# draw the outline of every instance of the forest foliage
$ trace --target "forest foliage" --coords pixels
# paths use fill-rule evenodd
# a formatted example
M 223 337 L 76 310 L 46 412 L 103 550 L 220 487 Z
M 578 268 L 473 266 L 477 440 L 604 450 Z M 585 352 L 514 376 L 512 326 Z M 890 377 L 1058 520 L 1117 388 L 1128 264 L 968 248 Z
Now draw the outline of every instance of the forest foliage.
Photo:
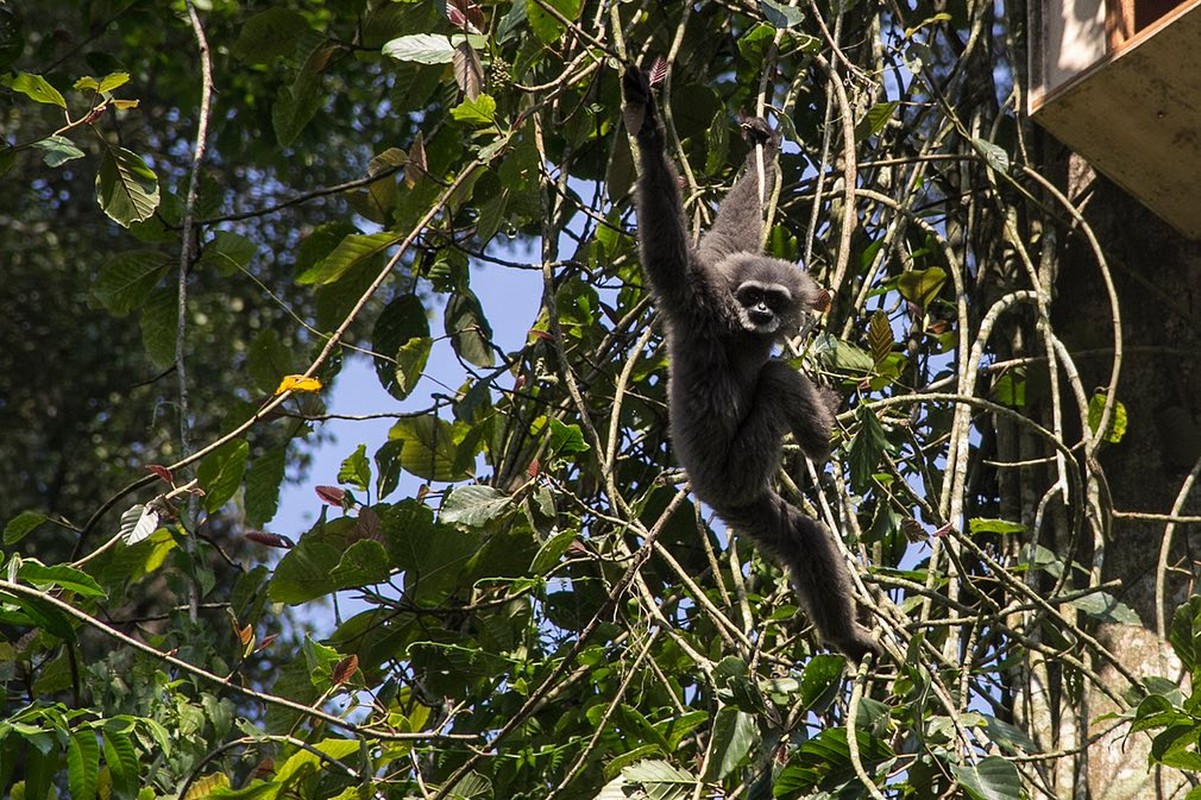
M 1087 555 L 1108 515 L 1095 453 L 1126 433 L 1116 366 L 1108 386 L 1085 388 L 1052 325 L 1044 263 L 1061 236 L 1095 251 L 1077 210 L 1039 169 L 1022 112 L 1020 34 L 992 3 L 600 2 L 573 0 L 70 2 L 0 3 L 1 239 L 23 344 L 1 358 L 8 450 L 0 605 L 0 792 L 27 798 L 972 797 L 1046 796 L 1059 745 L 1038 723 L 1036 684 L 1070 704 L 1082 685 L 1102 685 L 1118 709 L 1109 723 L 1154 739 L 1154 761 L 1187 771 L 1199 769 L 1197 703 L 1171 680 L 1124 671 L 1089 632 L 1101 620 L 1137 621 Z M 821 648 L 782 573 L 693 502 L 666 438 L 665 351 L 635 247 L 632 144 L 620 120 L 621 67 L 666 59 L 660 94 L 692 224 L 702 229 L 744 157 L 738 114 L 765 114 L 783 131 L 782 188 L 772 200 L 768 252 L 806 265 L 834 301 L 782 354 L 845 397 L 830 465 L 810 465 L 793 449 L 781 479 L 785 493 L 839 532 L 866 617 L 888 654 L 857 666 Z M 367 358 L 394 405 L 377 409 L 392 424 L 385 443 L 343 443 L 310 530 L 278 530 L 282 487 L 309 468 L 344 363 Z M 495 345 L 505 299 L 476 292 L 482 270 L 540 278 L 541 306 L 516 350 Z M 1179 610 L 1168 633 L 1188 672 L 1201 668 L 1201 604 Z M 427 376 L 438 352 L 452 353 L 465 379 L 440 386 Z M 1060 552 L 1039 543 L 1043 526 L 1056 526 L 1082 545 Z M 1013 351 L 1021 330 L 1039 357 Z

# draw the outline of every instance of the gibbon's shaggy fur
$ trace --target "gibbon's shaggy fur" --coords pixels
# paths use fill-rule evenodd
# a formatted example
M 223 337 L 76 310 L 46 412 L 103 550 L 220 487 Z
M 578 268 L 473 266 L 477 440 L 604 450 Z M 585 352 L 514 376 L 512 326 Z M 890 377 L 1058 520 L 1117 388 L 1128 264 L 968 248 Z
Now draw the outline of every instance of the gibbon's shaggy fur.
M 798 328 L 802 313 L 828 304 L 828 294 L 795 265 L 762 254 L 763 211 L 760 203 L 775 179 L 778 139 L 761 118 L 746 125 L 748 141 L 763 144 L 763 195 L 753 146 L 743 174 L 721 204 L 713 226 L 694 248 L 688 236 L 676 172 L 664 154 L 664 133 L 645 74 L 631 66 L 623 77 L 624 115 L 639 144 L 641 169 L 635 193 L 641 259 L 666 327 L 670 364 L 668 391 L 672 444 L 697 496 L 731 526 L 750 535 L 757 545 L 790 570 L 794 586 L 823 640 L 854 660 L 879 651 L 868 630 L 858 623 L 846 567 L 828 529 L 804 514 L 775 492 L 772 483 L 781 462 L 783 436 L 790 430 L 803 451 L 817 462 L 827 459 L 836 396 L 816 388 L 803 374 L 771 355 L 775 345 Z

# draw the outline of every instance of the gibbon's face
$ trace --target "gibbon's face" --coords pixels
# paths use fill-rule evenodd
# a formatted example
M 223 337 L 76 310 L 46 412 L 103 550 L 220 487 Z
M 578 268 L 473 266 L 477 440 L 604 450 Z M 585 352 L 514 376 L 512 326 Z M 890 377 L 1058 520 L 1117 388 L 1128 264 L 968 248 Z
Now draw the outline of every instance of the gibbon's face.
M 786 321 L 794 316 L 795 301 L 789 288 L 781 284 L 764 282 L 753 280 L 744 280 L 733 292 L 739 307 L 739 315 L 743 328 L 750 333 L 762 336 L 776 336 L 781 330 Z

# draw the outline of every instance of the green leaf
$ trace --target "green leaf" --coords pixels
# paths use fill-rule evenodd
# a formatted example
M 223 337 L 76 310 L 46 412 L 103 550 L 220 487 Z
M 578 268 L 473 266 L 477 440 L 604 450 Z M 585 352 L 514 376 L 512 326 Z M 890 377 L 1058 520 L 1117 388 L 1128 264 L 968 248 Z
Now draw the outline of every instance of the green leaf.
M 1168 635 L 1168 639 L 1185 669 L 1191 672 L 1201 663 L 1201 595 L 1194 595 L 1175 609 Z
M 127 229 L 132 223 L 145 220 L 152 216 L 160 203 L 159 183 L 156 175 L 140 156 L 122 147 L 109 147 L 103 151 L 96 181 L 97 199 L 105 214 Z
M 479 126 L 489 126 L 495 124 L 496 102 L 494 98 L 484 92 L 474 100 L 465 100 L 457 106 L 451 109 L 451 117 L 457 121 Z
M 85 728 L 72 733 L 67 745 L 68 784 L 72 800 L 91 800 L 96 797 L 98 786 L 99 772 L 100 745 L 95 731 L 89 728 Z
M 969 531 L 972 535 L 986 533 L 1005 535 L 1022 534 L 1027 528 L 1022 524 L 1000 519 L 978 518 L 971 518 L 969 522 Z
M 898 289 L 903 298 L 915 304 L 924 313 L 932 301 L 936 298 L 946 281 L 948 275 L 942 268 L 937 266 L 921 270 L 911 270 L 904 273 L 898 278 Z
M 139 323 L 143 348 L 147 356 L 156 366 L 164 368 L 172 364 L 175 358 L 178 328 L 178 292 L 175 286 L 155 289 L 141 305 Z
M 353 453 L 345 458 L 341 464 L 337 477 L 339 483 L 353 486 L 362 490 L 366 491 L 370 485 L 371 479 L 371 467 L 366 455 L 366 445 L 361 443 Z
M 509 496 L 492 487 L 481 485 L 470 485 L 455 488 L 447 498 L 442 506 L 439 518 L 442 522 L 463 525 L 470 527 L 485 527 L 509 507 L 510 501 Z
M 43 152 L 43 162 L 52 168 L 58 167 L 67 162 L 84 157 L 85 153 L 81 150 L 69 139 L 60 135 L 52 135 L 33 143 L 33 147 Z
M 819 710 L 819 703 L 823 705 L 833 699 L 833 691 L 839 686 L 845 666 L 845 660 L 839 656 L 829 655 L 820 655 L 812 658 L 805 667 L 801 677 L 801 697 L 804 709 Z
M 49 519 L 44 513 L 30 511 L 24 511 L 13 518 L 5 525 L 3 536 L 3 545 L 8 546 L 15 544 Z
M 390 560 L 383 544 L 373 539 L 364 539 L 354 542 L 342 553 L 337 563 L 329 573 L 335 589 L 341 589 L 368 586 L 385 581 L 390 575 L 392 570 Z
M 725 707 L 718 712 L 712 734 L 711 750 L 713 755 L 710 760 L 705 776 L 706 781 L 720 781 L 742 765 L 751 751 L 760 743 L 754 716 L 731 707 Z
M 458 466 L 458 453 L 453 426 L 432 414 L 400 419 L 389 431 L 389 439 L 401 442 L 402 448 L 399 457 L 401 467 L 412 474 L 427 480 L 451 482 L 470 478 L 473 470 L 470 466 Z
M 360 263 L 373 262 L 401 240 L 395 233 L 381 232 L 374 234 L 348 236 L 326 257 L 297 277 L 296 282 L 302 285 L 310 284 L 323 285 L 336 282 Z
M 557 532 L 548 540 L 542 544 L 532 561 L 529 572 L 534 575 L 544 575 L 558 564 L 563 555 L 577 538 L 579 533 L 576 529 L 567 528 Z
M 19 72 L 14 76 L 3 78 L 0 83 L 19 93 L 23 94 L 39 103 L 55 105 L 66 110 L 67 106 L 65 99 L 62 94 L 40 75 L 23 72 Z
M 63 564 L 47 566 L 35 560 L 27 559 L 22 561 L 16 573 L 19 579 L 40 589 L 55 587 L 65 589 L 86 597 L 105 597 L 108 593 L 88 574 Z
M 863 492 L 871 485 L 872 477 L 881 458 L 889 445 L 885 432 L 873 411 L 865 405 L 861 405 L 857 413 L 860 425 L 851 442 L 849 457 L 852 484 L 857 492 Z
M 990 168 L 1001 173 L 1007 173 L 1010 166 L 1010 160 L 1007 152 L 1001 147 L 993 143 L 975 136 L 971 141 L 976 150 L 981 154 Z
M 591 449 L 584 436 L 582 431 L 578 424 L 566 424 L 553 417 L 548 420 L 550 432 L 549 452 L 554 456 L 559 457 L 586 452 Z
M 128 72 L 119 71 L 105 75 L 99 83 L 97 90 L 102 94 L 109 94 L 127 83 L 132 79 Z
M 233 56 L 249 64 L 266 64 L 278 57 L 286 56 L 294 52 L 304 34 L 311 29 L 300 12 L 278 6 L 252 16 L 240 24 L 238 38 L 230 50 Z
M 1103 437 L 1104 441 L 1111 443 L 1119 443 L 1124 437 L 1128 424 L 1128 418 L 1125 406 L 1119 401 L 1115 401 L 1110 415 L 1108 427 Z M 1088 423 L 1091 432 L 1095 435 L 1100 424 L 1107 397 L 1106 393 L 1098 391 L 1090 397 L 1088 411 Z
M 413 500 L 407 500 L 397 505 L 380 504 L 373 508 L 380 517 L 380 531 L 384 538 L 393 563 L 404 572 L 404 585 L 415 601 L 434 604 L 442 602 L 450 593 L 460 588 L 459 582 L 471 557 L 481 550 L 484 540 L 476 530 L 457 528 L 435 521 L 431 510 Z
M 771 0 L 758 0 L 758 5 L 760 10 L 767 22 L 777 29 L 786 29 L 800 24 L 804 18 L 804 14 L 799 8 Z
M 327 756 L 331 759 L 343 760 L 358 753 L 363 746 L 359 739 L 325 739 L 316 743 L 312 748 L 320 752 L 316 753 L 309 749 L 299 750 L 278 767 L 273 779 L 276 789 L 283 794 L 291 794 L 290 788 L 298 786 L 301 779 L 325 768 L 327 761 L 320 754 Z
M 207 513 L 214 513 L 233 497 L 240 485 L 245 474 L 249 452 L 249 444 L 244 440 L 238 440 L 211 453 L 202 460 L 197 470 L 197 477 L 200 486 L 205 492 L 204 503 Z
M 1113 596 L 1103 591 L 1097 591 L 1070 601 L 1066 604 L 1103 622 L 1118 623 L 1133 625 L 1141 625 L 1142 623 L 1136 612 Z
M 247 267 L 258 252 L 257 245 L 247 237 L 228 231 L 217 231 L 212 240 L 205 244 L 198 263 L 203 266 L 215 268 L 221 274 L 228 277 Z
M 492 331 L 476 295 L 468 288 L 453 294 L 446 306 L 444 319 L 446 332 L 450 336 L 455 352 L 466 361 L 478 367 L 490 367 L 494 365 L 494 355 L 491 343 Z
M 973 800 L 1013 800 L 1022 796 L 1022 787 L 1019 774 L 1014 764 L 999 756 L 988 756 L 973 766 L 952 766 L 952 771 L 962 787 Z
M 876 104 L 869 108 L 864 118 L 855 126 L 855 137 L 858 142 L 862 142 L 868 138 L 877 134 L 886 127 L 896 110 L 901 104 L 897 101 L 889 101 Z
M 315 33 L 307 32 L 299 38 L 298 49 L 309 48 L 305 62 L 297 73 L 291 86 L 281 88 L 276 96 L 272 109 L 272 124 L 279 144 L 286 147 L 293 145 L 300 133 L 322 107 L 326 99 L 321 80 L 329 61 L 337 47 Z
M 284 376 L 301 372 L 294 361 L 292 349 L 281 342 L 275 330 L 268 328 L 259 332 L 251 343 L 247 352 L 246 371 L 254 382 L 254 386 L 261 394 L 270 395 L 275 391 Z
M 132 310 L 140 307 L 161 279 L 172 262 L 169 258 L 155 251 L 140 250 L 122 253 L 108 260 L 101 269 L 92 290 L 95 297 L 115 316 L 125 316 Z
M 558 40 L 565 30 L 565 26 L 553 15 L 534 2 L 528 2 L 526 11 L 529 24 L 536 36 L 545 44 L 551 44 Z M 546 0 L 546 4 L 558 11 L 561 16 L 569 20 L 575 20 L 579 12 L 581 0 Z
M 814 350 L 822 365 L 833 370 L 855 374 L 869 374 L 874 371 L 875 363 L 871 355 L 867 352 L 828 333 L 823 333 L 816 336 L 814 340 Z
M 139 763 L 136 750 L 131 740 L 125 733 L 114 730 L 110 727 L 106 727 L 103 739 L 103 749 L 105 761 L 112 779 L 113 797 L 118 798 L 136 798 L 140 786 Z
M 654 799 L 678 797 L 677 792 L 685 790 L 689 792 L 697 786 L 697 778 L 691 774 L 677 768 L 668 762 L 661 760 L 647 760 L 621 770 L 622 777 L 627 781 L 641 786 L 645 792 Z
M 398 60 L 428 64 L 452 63 L 455 47 L 447 36 L 432 34 L 412 34 L 395 38 L 385 43 L 382 48 L 382 54 Z
M 247 524 L 252 527 L 262 527 L 274 517 L 278 509 L 281 486 L 285 477 L 286 457 L 286 448 L 283 447 L 267 451 L 254 459 L 246 476 L 244 492 L 244 501 Z
M 372 332 L 373 361 L 381 386 L 395 398 L 404 399 L 412 392 L 424 371 L 432 346 L 427 315 L 423 304 L 418 296 L 409 294 L 394 299 L 382 311 Z

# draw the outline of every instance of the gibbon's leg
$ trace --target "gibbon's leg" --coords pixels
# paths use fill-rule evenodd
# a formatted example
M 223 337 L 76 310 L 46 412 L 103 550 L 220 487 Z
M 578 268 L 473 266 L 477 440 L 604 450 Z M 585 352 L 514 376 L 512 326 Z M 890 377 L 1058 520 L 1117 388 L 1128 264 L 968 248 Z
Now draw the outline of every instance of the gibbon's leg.
M 713 264 L 730 254 L 744 252 L 759 254 L 763 252 L 763 201 L 772 190 L 777 172 L 776 159 L 778 154 L 779 136 L 773 133 L 764 120 L 756 118 L 747 123 L 746 136 L 751 148 L 741 175 L 720 205 L 717 216 L 710 230 L 703 236 L 698 248 L 698 254 L 704 263 Z M 761 194 L 756 143 L 763 143 L 763 171 L 765 183 Z
M 831 432 L 834 424 L 833 411 L 838 402 L 837 395 L 828 390 L 818 388 L 802 373 L 781 360 L 771 359 L 761 368 L 757 391 L 757 400 L 765 395 L 763 402 L 777 406 L 785 421 L 779 429 L 781 435 L 785 430 L 791 430 L 798 444 L 806 455 L 817 463 L 823 463 L 829 456 Z

